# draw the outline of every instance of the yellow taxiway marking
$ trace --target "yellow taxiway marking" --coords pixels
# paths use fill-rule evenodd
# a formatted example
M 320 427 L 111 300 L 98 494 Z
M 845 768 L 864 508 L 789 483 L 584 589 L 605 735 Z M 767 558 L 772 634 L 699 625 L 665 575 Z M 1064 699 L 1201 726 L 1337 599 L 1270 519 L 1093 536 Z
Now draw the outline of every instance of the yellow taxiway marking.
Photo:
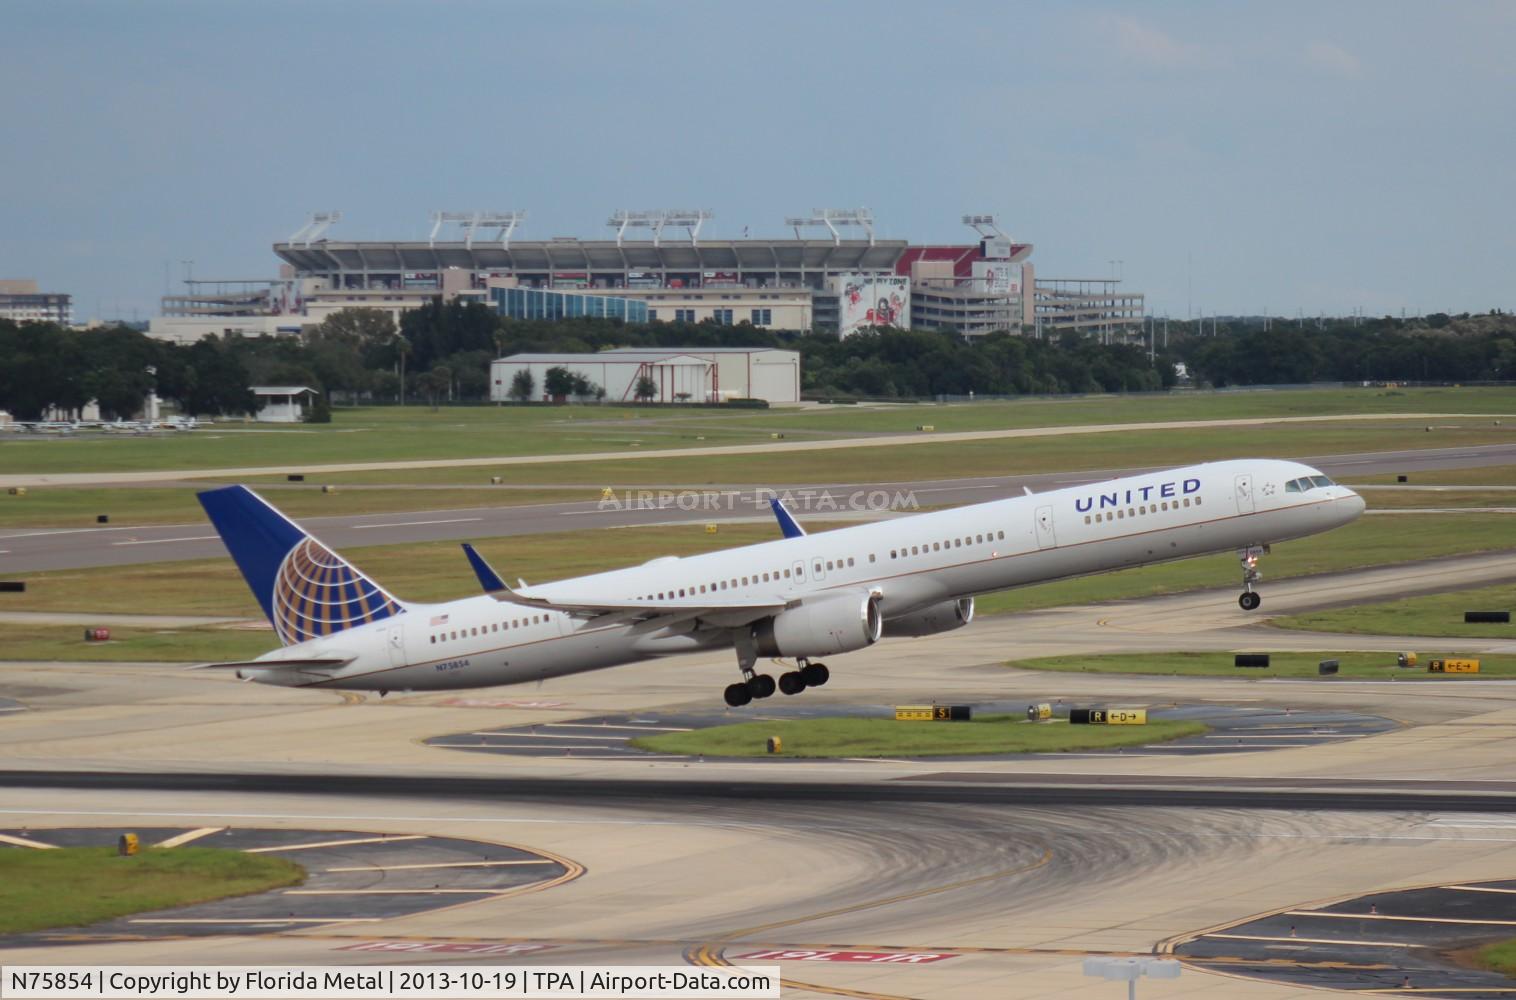
M 1464 885 L 1449 885 L 1444 888 L 1452 890 L 1493 893 L 1516 894 L 1516 888 L 1487 887 Z
M 1052 849 L 1045 849 L 1037 860 L 1018 867 L 924 889 L 730 932 L 713 941 L 701 944 L 686 951 L 685 959 L 692 964 L 713 967 L 723 967 L 732 965 L 724 956 L 724 948 L 736 939 L 764 932 L 839 915 L 858 912 L 934 895 L 1027 873 L 1047 865 L 1053 857 Z M 810 983 L 782 978 L 781 985 L 790 989 L 867 1000 L 910 1000 L 901 996 Z
M 1463 925 L 1481 925 L 1516 926 L 1516 920 L 1488 920 L 1465 918 L 1429 917 L 1358 913 L 1328 912 L 1304 910 L 1286 911 L 1287 915 L 1322 917 L 1343 919 L 1393 921 L 1408 922 L 1422 922 Z
M 202 827 L 170 837 L 160 842 L 156 846 L 162 848 L 178 847 L 226 829 L 226 827 Z
M 302 850 L 365 844 L 398 842 L 428 839 L 428 835 L 400 835 L 398 836 L 381 836 L 337 840 L 291 845 L 265 847 L 250 849 L 244 853 L 265 853 Z
M 407 870 L 460 868 L 495 867 L 552 864 L 556 862 L 545 859 L 525 860 L 478 861 L 442 863 L 392 865 L 388 866 L 356 866 L 329 868 L 324 871 L 328 873 L 355 872 L 377 872 Z
M 1289 942 L 1309 944 L 1345 945 L 1372 947 L 1391 947 L 1420 948 L 1425 946 L 1405 942 L 1358 940 L 1327 939 L 1306 937 L 1278 936 L 1215 933 L 1202 935 L 1203 939 L 1216 939 L 1273 942 Z M 1184 959 L 1190 961 L 1203 962 L 1208 960 L 1198 957 Z
M 50 844 L 26 838 L 3 834 L 0 834 L 0 842 L 7 843 L 15 846 L 36 849 L 57 849 L 58 845 Z

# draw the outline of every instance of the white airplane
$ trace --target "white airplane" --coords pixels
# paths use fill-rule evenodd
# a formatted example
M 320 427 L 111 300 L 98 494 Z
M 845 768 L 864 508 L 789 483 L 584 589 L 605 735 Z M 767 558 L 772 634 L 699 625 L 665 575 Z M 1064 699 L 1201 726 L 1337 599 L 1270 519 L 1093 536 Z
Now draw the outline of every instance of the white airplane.
M 240 678 L 284 686 L 387 691 L 455 689 L 527 682 L 697 650 L 732 647 L 742 679 L 725 688 L 725 701 L 735 707 L 780 691 L 790 695 L 827 683 L 829 671 L 820 658 L 864 649 L 884 637 L 929 635 L 966 626 L 973 618 L 975 594 L 1234 549 L 1243 568 L 1242 609 L 1259 607 L 1257 559 L 1274 543 L 1322 532 L 1354 521 L 1366 507 L 1360 496 L 1300 462 L 1257 459 L 1204 464 L 806 535 L 776 503 L 785 538 L 701 555 L 657 558 L 643 565 L 516 589 L 508 587 L 469 544 L 463 546 L 485 595 L 434 604 L 407 603 L 395 597 L 243 486 L 201 492 L 200 501 L 276 630 L 283 647 L 253 661 L 205 666 L 234 668 Z M 760 657 L 791 659 L 796 665 L 776 679 L 755 671 Z

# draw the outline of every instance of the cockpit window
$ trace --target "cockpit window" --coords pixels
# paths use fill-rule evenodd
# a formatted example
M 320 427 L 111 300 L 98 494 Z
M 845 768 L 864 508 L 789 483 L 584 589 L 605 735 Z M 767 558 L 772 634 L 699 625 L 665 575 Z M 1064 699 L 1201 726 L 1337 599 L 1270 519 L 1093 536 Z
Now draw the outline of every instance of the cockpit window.
M 1302 486 L 1302 481 L 1298 479 L 1287 482 L 1285 489 L 1285 493 L 1299 493 L 1303 491 Z
M 1333 481 L 1325 476 L 1314 476 L 1309 478 L 1316 487 L 1330 487 L 1334 485 Z

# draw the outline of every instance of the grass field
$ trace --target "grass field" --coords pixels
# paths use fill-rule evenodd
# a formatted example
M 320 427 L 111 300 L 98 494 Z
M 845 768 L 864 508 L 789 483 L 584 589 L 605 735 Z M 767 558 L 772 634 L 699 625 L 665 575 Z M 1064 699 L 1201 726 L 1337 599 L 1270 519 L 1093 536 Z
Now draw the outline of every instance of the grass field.
M 1462 614 L 1467 610 L 1516 611 L 1516 585 L 1507 585 L 1423 596 L 1388 602 L 1365 604 L 1273 619 L 1272 625 L 1291 629 L 1344 633 L 1516 639 L 1516 625 L 1488 623 L 1464 623 Z
M 649 486 L 881 482 L 995 476 L 1172 465 L 1251 456 L 1290 457 L 1516 442 L 1516 420 L 1496 427 L 1486 422 L 1462 421 L 1428 434 L 1419 423 L 1388 420 L 1363 423 L 1336 423 L 1131 431 L 943 442 L 922 433 L 918 445 L 765 452 L 760 446 L 742 454 L 575 462 L 322 474 L 323 482 L 375 484 L 426 483 L 480 483 L 497 474 L 509 485 Z
M 194 494 L 215 484 L 192 487 L 168 488 L 124 486 L 95 488 L 31 487 L 23 497 L 0 493 L 0 527 L 93 527 L 99 514 L 109 515 L 111 526 L 203 523 L 206 517 Z M 259 491 L 289 515 L 296 518 L 506 506 L 597 499 L 599 494 L 587 487 L 559 489 L 503 489 L 480 484 L 471 488 L 427 489 L 422 486 L 366 488 L 339 487 L 332 493 L 322 493 L 322 484 L 300 485 L 258 484 Z
M 111 639 L 103 642 L 85 642 L 81 626 L 0 624 L 0 659 L 9 660 L 116 662 L 227 662 L 251 659 L 278 646 L 273 631 L 214 628 L 154 629 L 110 626 Z
M 1375 515 L 1318 536 L 1280 544 L 1259 562 L 1265 578 L 1259 588 L 1266 601 L 1270 581 L 1372 566 L 1416 561 L 1435 557 L 1506 549 L 1513 545 L 1512 529 L 1516 524 L 1511 515 L 1470 513 L 1442 515 Z M 980 613 L 991 614 L 1150 596 L 1167 593 L 1235 585 L 1240 590 L 1240 571 L 1236 559 L 1227 553 L 1055 582 L 980 597 L 978 606 Z
M 1302 652 L 1272 653 L 1270 668 L 1235 668 L 1232 653 L 1209 652 L 1199 653 L 1184 652 L 1052 657 L 1008 662 L 1007 666 L 1021 669 L 1087 673 L 1233 677 L 1240 680 L 1257 680 L 1272 677 L 1312 678 L 1327 681 L 1335 679 L 1365 679 L 1452 682 L 1481 677 L 1516 677 L 1516 655 L 1491 656 L 1461 653 L 1455 646 L 1439 650 L 1417 650 L 1420 666 L 1413 668 L 1397 668 L 1395 652 Z M 1425 667 L 1431 658 L 1470 656 L 1482 662 L 1479 674 L 1430 674 Z M 1318 663 L 1325 659 L 1339 659 L 1339 674 L 1318 677 Z
M 110 613 L 219 615 L 256 618 L 262 615 L 230 559 L 29 573 L 26 593 L 0 595 L 0 610 Z M 1454 554 L 1487 551 L 1509 544 L 1509 515 L 1459 514 L 1455 515 L 1387 515 L 1363 518 L 1351 525 L 1311 539 L 1279 545 L 1263 562 L 1266 595 L 1268 580 Z M 774 539 L 776 527 L 763 522 L 723 525 L 717 534 L 707 534 L 701 525 L 608 529 L 595 533 L 593 545 L 577 534 L 542 534 L 482 540 L 477 547 L 507 579 L 522 577 L 534 583 L 641 563 L 668 554 L 687 555 Z M 1224 554 L 1034 586 L 980 597 L 979 613 L 992 614 L 1230 585 L 1241 581 L 1235 559 Z M 348 549 L 342 554 L 403 599 L 422 601 L 446 600 L 478 593 L 476 584 L 457 543 L 439 542 Z M 813 521 L 807 528 L 816 533 L 838 525 Z
M 15 933 L 61 927 L 75 927 L 132 914 L 265 891 L 302 883 L 305 870 L 286 859 L 211 848 L 189 847 L 165 849 L 147 848 L 135 857 L 117 857 L 114 847 L 95 848 L 23 849 L 0 850 L 0 933 Z
M 942 432 L 1015 426 L 1031 427 L 1079 424 L 1204 419 L 1267 418 L 1365 413 L 1445 412 L 1500 415 L 1516 412 L 1510 391 L 1493 388 L 1357 388 L 1341 390 L 1257 390 L 1097 396 L 1074 399 L 1028 399 L 960 405 L 924 405 L 880 408 L 863 405 L 827 411 L 785 410 L 735 414 L 736 423 L 758 423 L 780 429 L 799 428 L 850 432 L 907 431 L 924 422 Z
M 1200 734 L 1208 727 L 1196 722 L 1154 722 L 1144 726 L 1069 726 L 1065 719 L 1039 724 L 1007 716 L 989 716 L 966 723 L 898 722 L 891 719 L 844 717 L 805 720 L 757 721 L 633 739 L 632 746 L 657 752 L 732 757 L 767 757 L 766 739 L 774 735 L 782 740 L 783 756 L 809 758 L 922 756 L 1071 751 L 1150 744 Z
M 1483 946 L 1472 956 L 1477 967 L 1491 970 L 1516 979 L 1516 938 L 1514 938 Z
M 1463 486 L 1467 487 L 1496 486 L 1516 488 L 1516 465 L 1493 465 L 1474 468 L 1438 470 L 1407 474 L 1408 481 L 1407 486 Z M 1353 483 L 1398 486 L 1396 474 L 1353 476 Z
M 146 436 L 79 435 L 63 437 L 4 436 L 0 441 L 0 472 L 58 472 L 187 469 L 524 455 L 763 442 L 775 431 L 807 438 L 905 431 L 925 422 L 945 431 L 1172 420 L 1258 418 L 1365 413 L 1433 412 L 1499 414 L 1516 410 L 1507 391 L 1477 389 L 1353 390 L 1161 395 L 943 405 L 774 410 L 648 409 L 622 406 L 429 408 L 425 406 L 338 408 L 331 425 L 262 425 L 224 421 L 190 433 Z
M 1516 511 L 1516 491 L 1482 491 L 1471 489 L 1406 490 L 1386 488 L 1382 489 L 1363 489 L 1362 494 L 1371 510 L 1404 510 L 1478 508 Z

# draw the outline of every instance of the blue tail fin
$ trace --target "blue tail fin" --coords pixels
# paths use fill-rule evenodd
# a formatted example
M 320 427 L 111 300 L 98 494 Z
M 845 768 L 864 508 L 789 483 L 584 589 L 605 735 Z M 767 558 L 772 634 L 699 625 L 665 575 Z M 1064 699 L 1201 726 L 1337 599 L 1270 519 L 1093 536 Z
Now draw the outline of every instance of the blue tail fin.
M 404 605 L 253 492 L 239 485 L 198 493 L 199 500 L 284 645 L 290 645 L 403 613 Z

